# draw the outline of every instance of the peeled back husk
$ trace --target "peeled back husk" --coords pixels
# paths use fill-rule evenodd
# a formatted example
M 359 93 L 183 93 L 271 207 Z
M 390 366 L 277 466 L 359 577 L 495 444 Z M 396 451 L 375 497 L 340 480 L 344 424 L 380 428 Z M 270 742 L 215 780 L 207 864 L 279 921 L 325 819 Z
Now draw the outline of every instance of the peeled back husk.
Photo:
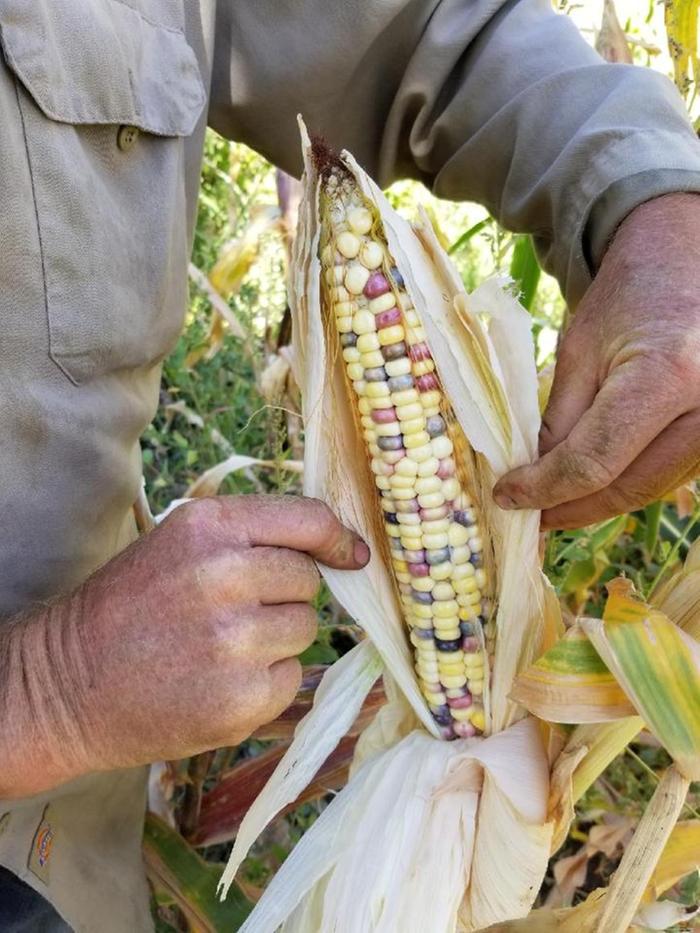
M 424 215 L 414 228 L 396 214 L 377 187 L 346 152 L 340 157 L 382 224 L 388 246 L 423 323 L 444 392 L 475 455 L 476 495 L 493 559 L 496 642 L 489 697 L 489 736 L 443 742 L 417 686 L 412 656 L 389 568 L 384 564 L 366 455 L 348 399 L 343 362 L 323 320 L 321 293 L 319 183 L 308 138 L 302 128 L 305 175 L 290 281 L 290 302 L 293 314 L 295 376 L 302 392 L 305 433 L 304 493 L 323 500 L 368 542 L 373 555 L 364 570 L 351 572 L 320 568 L 332 593 L 369 636 L 328 671 L 310 713 L 299 725 L 293 744 L 244 820 L 221 884 L 228 886 L 253 843 L 268 822 L 311 781 L 322 760 L 343 737 L 377 676 L 382 672 L 388 701 L 359 740 L 349 782 L 291 851 L 242 930 L 364 933 L 474 930 L 528 914 L 545 872 L 553 830 L 547 819 L 550 765 L 544 727 L 508 698 L 513 679 L 556 640 L 561 624 L 555 599 L 542 574 L 538 556 L 539 512 L 503 512 L 494 506 L 489 492 L 499 475 L 536 457 L 539 411 L 530 317 L 498 280 L 490 280 L 468 296 Z

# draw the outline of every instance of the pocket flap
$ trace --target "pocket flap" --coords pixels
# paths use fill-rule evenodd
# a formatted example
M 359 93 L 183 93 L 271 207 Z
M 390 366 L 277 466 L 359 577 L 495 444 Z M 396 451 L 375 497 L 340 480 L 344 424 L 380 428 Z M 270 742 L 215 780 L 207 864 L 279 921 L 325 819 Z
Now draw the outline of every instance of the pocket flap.
M 122 0 L 0 0 L 0 41 L 7 63 L 47 117 L 57 121 L 75 124 L 128 124 L 157 135 L 186 136 L 192 133 L 204 106 L 206 95 L 195 54 L 180 30 L 154 23 Z

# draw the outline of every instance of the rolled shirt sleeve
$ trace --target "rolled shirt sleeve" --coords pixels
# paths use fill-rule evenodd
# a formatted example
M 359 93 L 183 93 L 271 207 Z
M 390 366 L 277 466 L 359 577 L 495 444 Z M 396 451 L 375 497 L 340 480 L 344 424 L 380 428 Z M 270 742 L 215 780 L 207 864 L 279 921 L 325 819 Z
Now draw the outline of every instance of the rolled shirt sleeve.
M 331 6 L 324 0 L 257 0 L 253 3 L 219 0 L 209 123 L 220 132 L 249 144 L 292 174 L 301 169 L 295 115 L 302 112 L 310 131 L 322 134 L 333 146 L 348 148 L 383 186 L 402 176 L 421 180 L 440 197 L 482 202 L 506 229 L 532 234 L 543 267 L 556 276 L 569 303 L 575 305 L 584 292 L 614 230 L 627 213 L 645 200 L 676 190 L 700 192 L 700 144 L 688 120 L 682 100 L 669 80 L 649 69 L 603 62 L 567 17 L 553 12 L 548 0 L 348 0 Z

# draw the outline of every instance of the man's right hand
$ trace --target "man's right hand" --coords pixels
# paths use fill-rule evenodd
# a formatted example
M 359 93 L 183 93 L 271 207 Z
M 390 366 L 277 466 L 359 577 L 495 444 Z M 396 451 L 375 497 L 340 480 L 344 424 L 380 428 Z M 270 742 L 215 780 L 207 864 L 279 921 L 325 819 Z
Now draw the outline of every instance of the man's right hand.
M 239 743 L 261 724 L 276 717 L 292 701 L 300 684 L 301 668 L 297 657 L 316 637 L 316 614 L 310 603 L 320 582 L 313 559 L 339 569 L 360 569 L 370 556 L 366 545 L 318 500 L 288 497 L 249 496 L 196 500 L 175 510 L 162 524 L 95 573 L 73 594 L 0 630 L 0 797 L 22 797 L 45 790 L 84 773 L 188 756 L 206 749 Z

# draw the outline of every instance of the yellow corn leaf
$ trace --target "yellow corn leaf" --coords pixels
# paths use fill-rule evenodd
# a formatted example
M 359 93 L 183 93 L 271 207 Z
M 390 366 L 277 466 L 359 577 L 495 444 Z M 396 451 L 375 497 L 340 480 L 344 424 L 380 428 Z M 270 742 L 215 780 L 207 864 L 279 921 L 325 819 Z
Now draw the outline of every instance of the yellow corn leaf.
M 279 221 L 279 208 L 272 206 L 266 206 L 257 210 L 251 222 L 242 235 L 227 244 L 210 272 L 209 277 L 213 286 L 224 298 L 228 298 L 238 292 L 245 278 L 259 254 L 261 235 Z
M 691 73 L 698 84 L 700 80 L 700 63 L 698 57 L 698 20 L 700 9 L 700 0 L 667 0 L 664 4 L 666 28 L 669 48 L 674 68 L 674 80 L 681 93 L 686 96 L 691 85 Z
M 696 870 L 700 870 L 700 820 L 687 820 L 676 824 L 657 864 L 645 893 L 645 900 L 651 901 L 657 899 L 666 891 L 687 875 Z
M 510 697 L 543 719 L 556 722 L 600 722 L 632 715 L 636 712 L 615 677 L 607 667 L 579 625 L 574 625 L 556 644 L 516 679 Z
M 585 756 L 578 762 L 572 776 L 572 790 L 573 802 L 578 801 L 585 792 L 605 769 L 637 735 L 644 726 L 644 721 L 638 716 L 631 716 L 618 721 L 598 725 L 590 724 L 579 725 L 572 733 L 567 744 L 565 751 L 577 748 L 586 748 Z
M 629 581 L 619 580 L 611 582 L 603 619 L 582 619 L 581 625 L 602 658 L 650 729 L 663 744 L 675 760 L 682 774 L 692 780 L 700 778 L 700 644 L 677 627 L 661 612 L 651 608 L 634 596 Z

